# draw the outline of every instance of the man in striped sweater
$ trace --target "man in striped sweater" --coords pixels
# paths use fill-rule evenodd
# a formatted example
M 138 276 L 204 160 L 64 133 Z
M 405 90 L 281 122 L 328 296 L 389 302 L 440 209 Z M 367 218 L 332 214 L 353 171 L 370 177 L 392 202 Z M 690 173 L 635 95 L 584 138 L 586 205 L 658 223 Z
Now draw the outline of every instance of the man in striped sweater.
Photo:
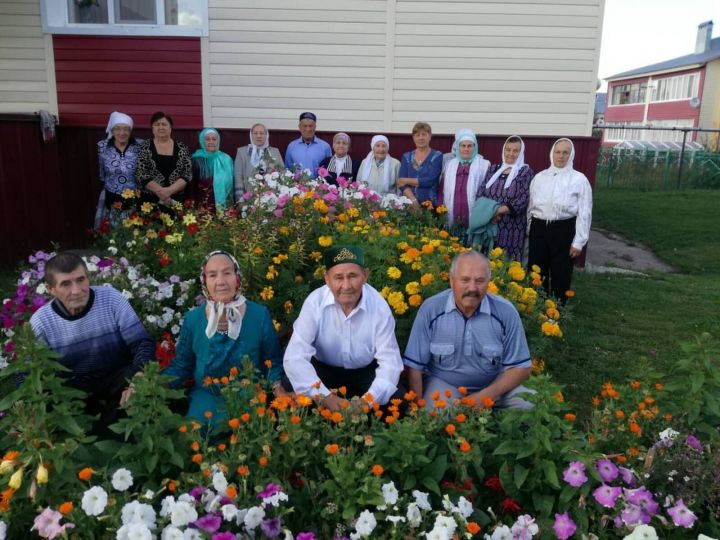
M 88 414 L 101 415 L 97 426 L 106 426 L 117 420 L 119 409 L 125 399 L 129 380 L 142 370 L 143 366 L 154 357 L 155 344 L 131 306 L 121 293 L 110 287 L 90 286 L 87 266 L 81 257 L 69 252 L 60 252 L 48 261 L 45 268 L 45 279 L 48 290 L 54 299 L 32 315 L 30 323 L 37 338 L 61 355 L 59 362 L 69 369 L 67 384 L 88 393 L 85 406 Z

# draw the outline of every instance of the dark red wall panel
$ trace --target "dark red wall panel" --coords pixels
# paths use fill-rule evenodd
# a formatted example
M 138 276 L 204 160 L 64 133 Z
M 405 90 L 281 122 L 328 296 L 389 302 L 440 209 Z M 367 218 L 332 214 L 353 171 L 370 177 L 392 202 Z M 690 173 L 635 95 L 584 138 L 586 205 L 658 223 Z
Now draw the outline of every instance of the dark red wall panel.
M 111 112 L 117 110 L 129 114 L 138 126 L 148 126 L 150 116 L 160 109 L 173 117 L 176 127 L 185 128 L 201 128 L 203 123 L 200 42 L 199 38 L 91 36 L 54 35 L 53 39 L 59 113 L 61 125 L 104 127 Z

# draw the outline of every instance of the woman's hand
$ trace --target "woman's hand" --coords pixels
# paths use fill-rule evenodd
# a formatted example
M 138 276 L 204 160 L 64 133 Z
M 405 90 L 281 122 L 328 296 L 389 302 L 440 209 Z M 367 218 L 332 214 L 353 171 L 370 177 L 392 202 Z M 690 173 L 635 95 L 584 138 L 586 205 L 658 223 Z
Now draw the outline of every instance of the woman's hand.
M 493 216 L 492 221 L 494 223 L 496 223 L 501 219 L 503 215 L 511 213 L 510 212 L 509 207 L 505 205 L 503 205 L 498 208 Z
M 574 248 L 576 247 L 571 246 L 569 252 L 569 254 L 571 258 L 575 258 L 579 256 L 581 254 L 582 250 L 580 249 Z

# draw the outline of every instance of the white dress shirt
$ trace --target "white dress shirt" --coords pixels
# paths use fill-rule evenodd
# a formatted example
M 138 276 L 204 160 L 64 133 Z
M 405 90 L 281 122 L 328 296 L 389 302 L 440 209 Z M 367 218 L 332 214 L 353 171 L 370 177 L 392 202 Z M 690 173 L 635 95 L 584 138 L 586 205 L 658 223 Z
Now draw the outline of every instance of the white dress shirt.
M 347 317 L 335 301 L 333 293 L 327 285 L 317 289 L 308 296 L 294 325 L 294 330 L 286 350 L 283 363 L 285 372 L 295 391 L 314 397 L 317 393 L 325 397 L 331 392 L 322 382 L 318 388 L 319 377 L 311 363 L 312 357 L 328 365 L 350 369 L 362 368 L 377 359 L 376 376 L 368 391 L 378 403 L 385 404 L 395 392 L 403 366 L 399 347 L 394 333 L 395 321 L 387 303 L 373 287 L 364 283 L 360 303 Z
M 533 179 L 530 186 L 530 198 L 528 208 L 528 218 L 535 218 L 547 221 L 555 221 L 577 217 L 572 245 L 575 249 L 582 249 L 588 241 L 590 229 L 592 212 L 592 192 L 589 182 L 585 175 L 573 169 L 559 169 L 552 167 L 537 174 Z M 528 228 L 531 220 L 528 219 Z

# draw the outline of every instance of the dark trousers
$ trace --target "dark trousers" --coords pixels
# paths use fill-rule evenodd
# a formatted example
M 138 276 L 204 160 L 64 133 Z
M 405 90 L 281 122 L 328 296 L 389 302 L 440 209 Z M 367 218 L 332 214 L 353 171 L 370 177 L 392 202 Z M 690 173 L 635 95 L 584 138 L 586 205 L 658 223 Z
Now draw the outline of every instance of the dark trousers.
M 536 265 L 540 267 L 545 291 L 564 303 L 567 299 L 565 292 L 570 289 L 574 260 L 569 253 L 570 247 L 575 234 L 575 217 L 569 219 L 550 222 L 533 218 L 531 222 L 529 237 L 528 241 L 529 249 L 528 266 Z
M 122 393 L 128 386 L 128 380 L 132 378 L 137 370 L 133 365 L 127 365 L 101 378 L 90 381 L 68 381 L 70 386 L 88 393 L 85 402 L 85 413 L 92 416 L 100 416 L 94 422 L 90 433 L 97 434 L 111 433 L 106 429 L 118 421 L 123 413 L 119 403 Z

